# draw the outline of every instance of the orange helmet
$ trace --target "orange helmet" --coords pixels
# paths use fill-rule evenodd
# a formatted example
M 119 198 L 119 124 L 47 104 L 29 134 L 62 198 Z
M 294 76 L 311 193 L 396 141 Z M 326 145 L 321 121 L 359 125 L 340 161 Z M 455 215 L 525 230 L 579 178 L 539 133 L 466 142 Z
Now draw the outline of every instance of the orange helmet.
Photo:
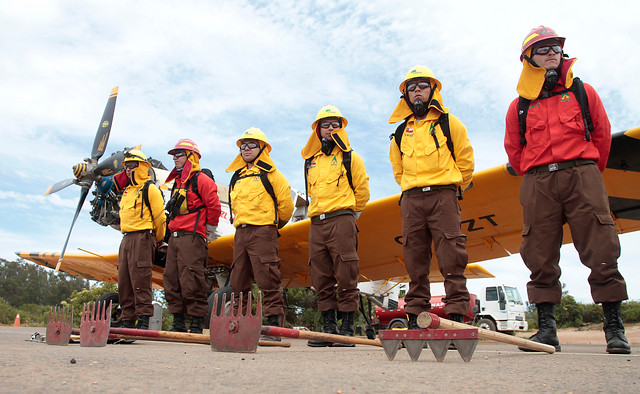
M 200 154 L 198 146 L 190 139 L 180 139 L 176 144 L 174 148 L 169 151 L 168 154 L 172 155 L 178 150 L 184 150 L 193 152 L 198 155 L 198 158 L 201 158 L 201 154 Z
M 558 36 L 554 30 L 550 28 L 540 25 L 529 32 L 525 38 L 522 44 L 520 59 L 522 62 L 523 56 L 527 50 L 533 46 L 536 43 L 549 39 L 557 39 L 559 42 L 561 47 L 564 47 L 565 37 Z

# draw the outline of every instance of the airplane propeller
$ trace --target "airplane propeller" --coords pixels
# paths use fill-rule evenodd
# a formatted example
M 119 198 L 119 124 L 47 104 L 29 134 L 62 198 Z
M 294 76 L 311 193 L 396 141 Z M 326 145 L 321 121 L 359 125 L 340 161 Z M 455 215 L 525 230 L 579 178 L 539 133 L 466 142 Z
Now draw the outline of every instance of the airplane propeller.
M 98 165 L 98 161 L 103 155 L 109 139 L 118 91 L 117 86 L 112 89 L 95 137 L 91 153 L 91 158 L 84 159 L 84 163 L 80 163 L 73 166 L 73 171 L 75 178 L 63 180 L 52 185 L 46 191 L 46 195 L 54 193 L 72 184 L 76 184 L 81 186 L 80 198 L 66 239 L 56 267 L 55 272 L 59 271 L 67 246 L 72 230 L 89 191 L 94 182 L 100 180 L 102 176 L 113 175 L 118 169 L 124 157 L 124 152 L 121 151 L 117 152 L 110 157 Z

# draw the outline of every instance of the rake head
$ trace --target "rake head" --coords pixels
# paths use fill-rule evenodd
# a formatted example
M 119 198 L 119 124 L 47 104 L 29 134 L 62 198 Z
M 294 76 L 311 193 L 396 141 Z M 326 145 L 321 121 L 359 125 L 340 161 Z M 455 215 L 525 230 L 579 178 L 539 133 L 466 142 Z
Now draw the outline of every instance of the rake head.
M 83 304 L 83 309 L 81 317 L 80 332 L 80 345 L 83 347 L 102 347 L 106 346 L 109 334 L 110 326 L 112 304 L 110 300 L 107 308 L 107 301 L 93 303 L 93 308 L 91 303 Z
M 256 314 L 252 314 L 252 293 L 248 292 L 247 296 L 246 307 L 243 308 L 243 292 L 239 296 L 239 302 L 236 308 L 233 293 L 231 297 L 231 305 L 227 313 L 225 306 L 226 304 L 226 293 L 222 298 L 222 307 L 219 315 L 213 307 L 210 323 L 210 329 L 211 347 L 212 351 L 227 352 L 256 353 L 262 325 L 262 315 L 261 294 L 259 293 L 257 300 Z M 218 305 L 218 294 L 214 298 L 214 305 Z
M 59 345 L 64 346 L 69 344 L 72 327 L 73 311 L 73 307 L 63 306 L 65 307 L 60 307 L 50 308 L 50 310 L 47 322 L 46 335 L 46 343 L 50 345 Z

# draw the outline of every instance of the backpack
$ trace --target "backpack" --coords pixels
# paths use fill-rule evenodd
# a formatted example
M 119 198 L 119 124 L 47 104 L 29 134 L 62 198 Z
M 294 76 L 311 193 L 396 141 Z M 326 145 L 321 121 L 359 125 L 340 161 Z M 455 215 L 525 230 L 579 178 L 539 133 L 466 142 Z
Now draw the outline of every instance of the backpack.
M 345 167 L 347 179 L 349 184 L 351 188 L 355 191 L 353 184 L 352 174 L 351 169 L 351 158 L 353 150 L 346 152 L 343 151 L 343 166 Z M 305 159 L 304 171 L 305 179 L 305 191 L 306 205 L 309 206 L 308 189 L 308 171 L 311 165 L 312 161 L 312 157 Z
M 439 124 L 446 139 L 446 145 L 449 150 L 454 161 L 456 160 L 453 143 L 451 137 L 449 119 L 448 113 L 441 113 L 438 119 L 433 126 L 433 131 L 438 124 Z M 390 139 L 394 139 L 402 156 L 401 145 L 401 141 L 408 122 L 408 116 L 397 128 L 394 133 L 390 135 Z M 461 189 L 459 186 L 456 193 L 458 200 L 462 200 L 463 198 Z M 441 147 L 440 146 L 434 131 L 431 134 L 433 137 L 437 148 Z
M 278 225 L 278 206 L 277 199 L 273 187 L 268 178 L 268 173 L 260 169 L 257 174 L 252 174 L 248 175 L 240 176 L 241 169 L 235 171 L 231 178 L 229 188 L 229 195 L 228 199 L 229 203 L 230 213 L 232 213 L 231 206 L 231 191 L 237 181 L 245 178 L 259 176 L 263 186 L 267 192 L 271 197 L 274 203 L 275 216 L 274 223 L 276 225 Z M 231 214 L 231 222 L 233 225 L 233 218 Z
M 591 133 L 594 129 L 589 109 L 588 100 L 583 82 L 577 77 L 573 79 L 573 83 L 570 88 L 550 94 L 548 97 L 550 97 L 568 92 L 573 92 L 580 106 L 585 127 L 585 137 L 587 141 L 591 141 Z M 523 147 L 527 143 L 525 134 L 526 132 L 526 120 L 531 100 L 526 99 L 520 96 L 518 103 L 518 116 L 520 133 L 521 137 L 520 143 Z
M 190 179 L 188 179 L 185 185 L 185 189 L 190 190 L 195 193 L 203 204 L 197 208 L 188 209 L 188 213 L 198 212 L 196 219 L 193 232 L 194 238 L 197 233 L 197 227 L 201 213 L 201 210 L 205 208 L 204 201 L 198 190 L 198 178 L 201 172 L 205 174 L 215 182 L 215 179 L 210 169 L 202 168 L 201 170 L 194 173 Z M 167 229 L 165 238 L 165 242 L 168 241 L 169 235 L 170 233 L 168 229 L 169 222 L 174 215 L 177 215 L 176 211 L 180 206 L 184 200 L 184 198 L 179 201 L 175 198 L 178 194 L 174 194 L 175 182 L 171 190 L 171 198 L 165 208 L 169 213 L 166 221 Z

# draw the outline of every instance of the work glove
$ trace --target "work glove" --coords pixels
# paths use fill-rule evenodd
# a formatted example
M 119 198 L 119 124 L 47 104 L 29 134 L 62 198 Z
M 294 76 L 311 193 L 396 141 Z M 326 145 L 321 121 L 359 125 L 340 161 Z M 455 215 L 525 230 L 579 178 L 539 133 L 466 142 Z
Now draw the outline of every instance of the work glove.
M 355 212 L 354 213 L 354 219 L 357 220 L 358 220 L 362 212 L 363 211 L 357 211 Z
M 215 240 L 220 236 L 217 232 L 218 225 L 211 225 L 207 224 L 206 227 L 207 232 L 207 236 L 206 238 L 208 242 L 210 242 Z

